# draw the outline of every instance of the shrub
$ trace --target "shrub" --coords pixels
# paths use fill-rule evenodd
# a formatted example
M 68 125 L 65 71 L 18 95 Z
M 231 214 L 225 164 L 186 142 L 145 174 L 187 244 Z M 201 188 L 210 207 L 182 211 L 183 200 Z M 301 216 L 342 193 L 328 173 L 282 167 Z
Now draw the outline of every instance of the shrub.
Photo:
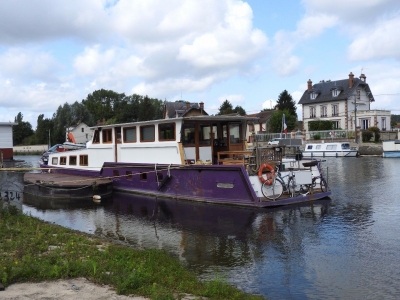
M 369 142 L 371 139 L 373 135 L 373 132 L 368 130 L 364 130 L 366 131 L 362 131 L 362 141 L 365 142 Z
M 318 134 L 316 134 L 312 137 L 316 140 L 320 140 L 321 138 L 322 137 Z

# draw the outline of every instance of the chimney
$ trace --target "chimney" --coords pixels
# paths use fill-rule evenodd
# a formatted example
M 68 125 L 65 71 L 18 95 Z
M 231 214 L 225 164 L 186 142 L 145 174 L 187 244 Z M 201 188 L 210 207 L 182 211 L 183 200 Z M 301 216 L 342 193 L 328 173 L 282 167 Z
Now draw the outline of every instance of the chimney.
M 201 102 L 199 104 L 200 106 L 200 108 L 203 112 L 204 108 L 204 104 L 205 103 Z
M 354 76 L 352 72 L 350 72 L 349 77 L 349 88 L 352 88 L 354 83 Z
M 190 102 L 186 102 L 186 110 L 189 110 L 191 106 L 190 107 Z
M 308 87 L 308 89 L 307 89 L 309 93 L 312 89 L 312 81 L 310 79 L 307 81 Z
M 362 80 L 365 84 L 366 81 L 366 77 L 365 74 L 361 74 L 360 76 L 361 82 Z

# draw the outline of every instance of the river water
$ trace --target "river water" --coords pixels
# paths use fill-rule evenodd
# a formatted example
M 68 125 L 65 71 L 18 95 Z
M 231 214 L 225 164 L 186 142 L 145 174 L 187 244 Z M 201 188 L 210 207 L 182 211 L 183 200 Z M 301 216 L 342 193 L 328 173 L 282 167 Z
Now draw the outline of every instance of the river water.
M 400 159 L 384 159 L 380 157 L 361 157 L 357 158 L 328 158 L 326 163 L 332 195 L 331 199 L 300 206 L 293 206 L 276 209 L 251 209 L 199 204 L 189 202 L 141 197 L 125 194 L 114 194 L 113 199 L 105 204 L 86 203 L 64 204 L 51 201 L 24 198 L 23 212 L 47 221 L 53 222 L 66 227 L 109 238 L 138 249 L 158 248 L 163 249 L 180 260 L 203 279 L 223 278 L 244 291 L 261 295 L 272 299 L 400 299 L 400 236 L 396 229 L 400 223 Z M 38 156 L 21 156 L 15 158 L 25 160 L 24 166 L 37 167 Z

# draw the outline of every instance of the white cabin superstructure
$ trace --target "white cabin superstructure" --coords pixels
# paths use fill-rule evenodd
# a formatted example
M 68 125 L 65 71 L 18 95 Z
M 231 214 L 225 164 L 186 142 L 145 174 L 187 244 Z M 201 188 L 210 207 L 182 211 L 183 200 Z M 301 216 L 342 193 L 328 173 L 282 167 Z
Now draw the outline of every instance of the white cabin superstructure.
M 322 143 L 306 144 L 303 154 L 304 157 L 354 157 L 358 155 L 358 149 L 355 147 L 351 147 L 350 143 L 346 142 L 334 142 L 330 143 Z
M 104 162 L 118 162 L 164 164 L 192 164 L 199 162 L 211 164 L 216 163 L 219 151 L 245 151 L 245 146 L 247 121 L 256 119 L 252 117 L 232 116 L 195 116 L 187 117 L 108 125 L 102 125 L 91 127 L 94 131 L 92 140 L 87 143 L 86 148 L 69 151 L 53 153 L 49 159 L 48 166 L 84 169 L 98 171 L 102 168 Z

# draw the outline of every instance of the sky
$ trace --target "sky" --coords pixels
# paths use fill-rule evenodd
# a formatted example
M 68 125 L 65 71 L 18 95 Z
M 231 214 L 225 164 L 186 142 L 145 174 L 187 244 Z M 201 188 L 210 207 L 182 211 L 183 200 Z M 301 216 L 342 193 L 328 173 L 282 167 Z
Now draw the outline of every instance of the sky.
M 345 80 L 351 71 L 357 78 L 364 72 L 375 99 L 370 109 L 391 110 L 392 114 L 400 114 L 400 33 L 400 0 L 301 0 L 270 1 L 264 0 L 33 0 L 1 0 L 0 5 L 0 112 L 0 122 L 13 122 L 18 113 L 36 129 L 38 115 L 43 114 L 45 118 L 51 118 L 59 106 L 68 103 L 80 102 L 96 90 L 105 89 L 128 95 L 137 94 L 168 101 L 183 100 L 193 102 L 203 102 L 206 112 L 214 115 L 224 100 L 244 108 L 248 114 L 256 113 L 265 108 L 272 108 L 282 91 L 287 90 L 297 104 L 306 89 L 308 80 L 317 83 L 322 80 Z M 301 121 L 301 106 L 297 106 L 298 117 Z

